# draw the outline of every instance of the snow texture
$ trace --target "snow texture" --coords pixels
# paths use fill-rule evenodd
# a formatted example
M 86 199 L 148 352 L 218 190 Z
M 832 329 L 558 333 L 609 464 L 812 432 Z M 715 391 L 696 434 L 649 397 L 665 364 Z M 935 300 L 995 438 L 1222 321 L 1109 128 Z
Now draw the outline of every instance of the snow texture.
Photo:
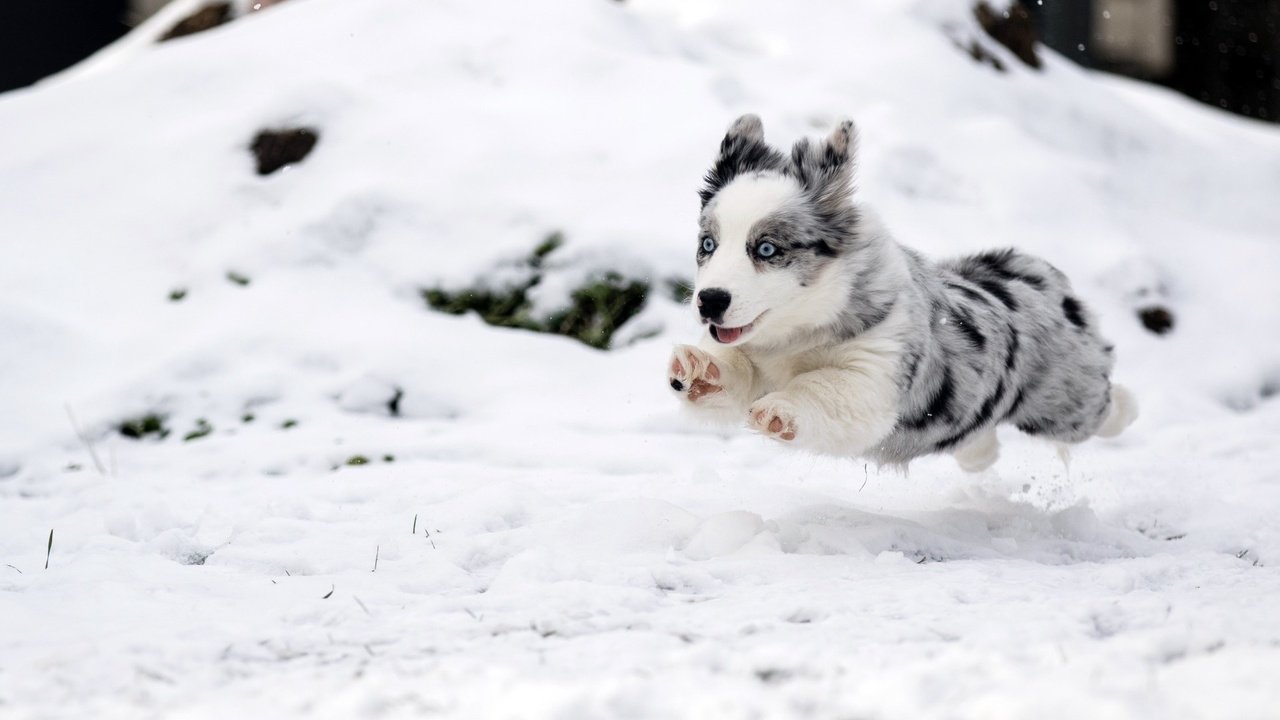
M 126 39 L 57 79 L 0 98 L 0 400 L 0 717 L 913 718 L 1277 718 L 1280 710 L 1280 370 L 1280 132 L 1133 82 L 1085 72 L 1049 52 L 1037 74 L 982 37 L 962 0 L 764 1 L 291 0 L 202 34 L 157 45 L 150 41 L 199 3 L 181 0 Z M 553 308 L 582 276 L 616 267 L 663 281 L 692 275 L 698 183 L 729 120 L 746 111 L 763 115 L 768 139 L 781 144 L 853 116 L 863 137 L 858 191 L 903 242 L 936 256 L 1009 245 L 1042 255 L 1068 273 L 1119 349 L 1116 377 L 1139 395 L 1144 415 L 1124 436 L 1079 446 L 1065 466 L 1051 447 L 1002 430 L 1004 456 L 991 472 L 968 477 L 947 457 L 917 461 L 906 476 L 847 460 L 801 456 L 745 432 L 712 432 L 681 416 L 662 379 L 669 346 L 698 336 L 691 313 L 656 290 L 615 351 L 428 311 L 418 294 L 423 286 L 468 286 L 562 230 L 564 277 L 539 290 L 538 307 Z M 315 126 L 321 140 L 305 161 L 262 179 L 247 146 L 263 127 Z M 1134 311 L 1150 303 L 1170 308 L 1177 326 L 1160 338 L 1142 328 Z M 157 413 L 169 436 L 121 437 L 119 423 Z M 976 39 L 1005 62 L 1007 74 L 972 61 L 962 47 Z

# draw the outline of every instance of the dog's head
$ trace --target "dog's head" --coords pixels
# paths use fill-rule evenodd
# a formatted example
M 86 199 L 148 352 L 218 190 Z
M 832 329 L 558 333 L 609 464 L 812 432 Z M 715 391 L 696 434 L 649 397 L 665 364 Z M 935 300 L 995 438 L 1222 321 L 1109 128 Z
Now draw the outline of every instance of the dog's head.
M 712 338 L 723 344 L 780 343 L 797 330 L 834 323 L 848 296 L 849 282 L 838 261 L 854 244 L 859 216 L 851 198 L 856 135 L 852 122 L 841 122 L 824 142 L 800 140 L 787 158 L 764 142 L 762 124 L 756 115 L 745 115 L 733 123 L 721 144 L 719 156 L 706 176 L 702 197 L 694 303 Z

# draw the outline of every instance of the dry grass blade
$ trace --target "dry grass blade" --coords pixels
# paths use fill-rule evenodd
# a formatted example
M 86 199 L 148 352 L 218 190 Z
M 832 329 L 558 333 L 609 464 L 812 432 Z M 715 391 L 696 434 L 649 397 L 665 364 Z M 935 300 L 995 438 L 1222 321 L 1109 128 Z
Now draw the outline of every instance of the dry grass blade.
M 67 415 L 75 433 L 78 438 L 85 446 L 94 464 L 100 475 L 107 476 L 107 470 L 102 462 L 88 437 L 83 431 L 76 419 L 69 404 L 64 406 Z

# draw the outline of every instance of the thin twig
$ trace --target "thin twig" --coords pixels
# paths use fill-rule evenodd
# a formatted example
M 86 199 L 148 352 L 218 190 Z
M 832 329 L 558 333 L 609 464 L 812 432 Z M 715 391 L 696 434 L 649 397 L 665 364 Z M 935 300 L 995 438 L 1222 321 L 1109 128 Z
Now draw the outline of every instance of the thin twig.
M 47 548 L 46 561 L 44 569 L 48 570 L 50 559 L 52 546 L 54 533 L 54 529 L 51 529 L 49 534 Z
M 85 445 L 92 460 L 100 475 L 107 476 L 107 471 L 88 437 L 83 431 L 76 419 L 70 405 L 65 403 L 64 407 L 74 431 L 81 442 Z
M 375 555 L 375 561 L 371 572 L 376 572 L 378 564 L 378 560 L 380 555 L 380 545 L 376 546 Z

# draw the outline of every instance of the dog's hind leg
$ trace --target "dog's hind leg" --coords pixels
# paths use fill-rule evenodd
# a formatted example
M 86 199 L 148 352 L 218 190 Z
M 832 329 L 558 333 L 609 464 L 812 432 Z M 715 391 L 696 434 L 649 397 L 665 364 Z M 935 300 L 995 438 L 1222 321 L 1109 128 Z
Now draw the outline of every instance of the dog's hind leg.
M 1120 385 L 1112 385 L 1110 392 L 1110 403 L 1107 417 L 1096 432 L 1097 436 L 1105 438 L 1115 437 L 1136 420 L 1138 413 L 1138 405 L 1135 397 L 1131 391 Z
M 972 473 L 980 472 L 992 466 L 997 460 L 999 456 L 999 444 L 995 428 L 991 427 L 971 437 L 968 442 L 957 449 L 952 453 L 960 467 L 967 472 Z

